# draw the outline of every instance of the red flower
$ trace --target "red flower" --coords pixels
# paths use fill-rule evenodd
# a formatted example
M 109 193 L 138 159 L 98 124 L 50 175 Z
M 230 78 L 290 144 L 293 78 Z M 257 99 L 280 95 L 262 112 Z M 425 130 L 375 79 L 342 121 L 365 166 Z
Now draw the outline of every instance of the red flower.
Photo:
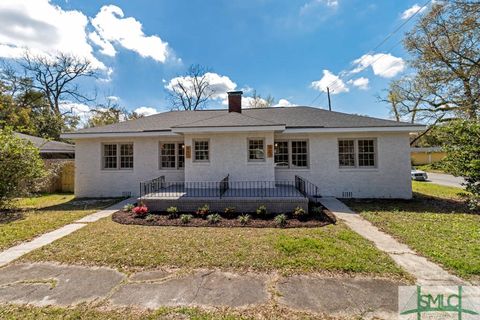
M 133 212 L 137 215 L 142 216 L 148 213 L 148 208 L 144 205 L 139 205 L 141 206 L 137 206 L 133 208 Z

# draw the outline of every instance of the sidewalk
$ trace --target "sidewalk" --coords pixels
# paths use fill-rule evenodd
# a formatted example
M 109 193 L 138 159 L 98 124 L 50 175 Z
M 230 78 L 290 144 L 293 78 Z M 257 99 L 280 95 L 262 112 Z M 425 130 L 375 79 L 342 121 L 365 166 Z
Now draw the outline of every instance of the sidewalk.
M 423 285 L 452 285 L 467 284 L 463 280 L 449 273 L 436 264 L 417 254 L 406 245 L 399 242 L 391 236 L 381 231 L 348 207 L 336 198 L 320 198 L 321 204 L 334 213 L 340 219 L 344 221 L 347 226 L 365 238 L 373 242 L 378 249 L 387 253 L 398 265 L 411 274 L 417 279 L 417 283 Z
M 103 210 L 99 211 L 58 229 L 44 234 L 32 240 L 7 249 L 0 253 L 0 267 L 1 267 L 17 259 L 23 255 L 49 244 L 78 230 L 84 227 L 89 223 L 97 221 L 102 218 L 106 217 L 121 209 L 125 204 L 135 202 L 137 199 L 130 198 L 109 207 Z

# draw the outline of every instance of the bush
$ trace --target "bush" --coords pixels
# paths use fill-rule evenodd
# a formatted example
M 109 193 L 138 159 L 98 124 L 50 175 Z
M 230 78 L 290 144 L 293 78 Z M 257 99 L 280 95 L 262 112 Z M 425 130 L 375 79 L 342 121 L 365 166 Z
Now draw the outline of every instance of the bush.
M 196 214 L 203 217 L 208 215 L 210 210 L 209 206 L 210 205 L 207 204 L 203 205 L 204 206 L 198 208 L 196 212 Z
M 312 213 L 317 215 L 318 214 L 323 214 L 323 208 L 319 206 L 316 206 L 311 209 Z
M 148 207 L 142 204 L 140 204 L 132 209 L 133 212 L 136 216 L 141 218 L 146 216 L 148 213 L 149 212 Z
M 277 225 L 281 227 L 282 227 L 286 226 L 287 222 L 287 216 L 285 214 L 282 214 L 275 216 L 274 220 Z
M 245 214 L 238 216 L 238 220 L 242 225 L 246 225 L 250 220 L 250 215 L 246 214 Z
M 235 212 L 235 207 L 228 207 L 224 209 L 224 213 L 227 214 L 231 214 Z
M 256 211 L 256 214 L 260 216 L 265 216 L 267 213 L 267 209 L 265 205 L 262 205 L 258 207 Z
M 181 222 L 185 224 L 189 223 L 192 219 L 194 217 L 190 214 L 182 214 L 180 217 Z
M 12 199 L 18 197 L 28 195 L 30 192 L 39 190 L 39 185 L 44 181 L 47 174 L 44 164 L 40 156 L 39 151 L 31 142 L 18 137 L 9 129 L 0 129 L 0 208 L 7 206 Z
M 220 222 L 221 218 L 219 214 L 215 213 L 213 214 L 211 214 L 207 216 L 207 219 L 210 224 L 215 224 L 219 222 Z
M 135 207 L 134 204 L 127 204 L 123 207 L 122 211 L 125 212 L 132 212 L 133 208 Z
M 296 207 L 293 213 L 293 216 L 298 219 L 305 218 L 303 217 L 307 216 L 307 214 L 305 210 L 301 207 Z
M 179 212 L 177 207 L 173 206 L 170 207 L 166 209 L 166 210 L 169 215 L 170 220 L 171 219 L 174 219 L 178 217 L 178 212 Z

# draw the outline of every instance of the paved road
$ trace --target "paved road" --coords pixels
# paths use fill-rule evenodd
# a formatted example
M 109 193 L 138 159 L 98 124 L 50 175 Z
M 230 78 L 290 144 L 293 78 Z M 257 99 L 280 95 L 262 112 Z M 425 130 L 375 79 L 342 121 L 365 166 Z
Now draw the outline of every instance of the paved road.
M 463 188 L 465 188 L 460 184 L 464 182 L 464 179 L 460 177 L 454 177 L 453 175 L 437 173 L 432 173 L 428 172 L 428 181 L 432 183 L 437 184 L 454 187 Z

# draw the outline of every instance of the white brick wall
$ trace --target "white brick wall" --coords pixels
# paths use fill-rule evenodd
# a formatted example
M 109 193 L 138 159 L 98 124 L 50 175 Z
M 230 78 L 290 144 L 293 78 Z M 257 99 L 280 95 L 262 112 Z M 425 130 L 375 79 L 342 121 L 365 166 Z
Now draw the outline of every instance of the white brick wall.
M 253 163 L 247 162 L 247 139 L 263 137 L 266 145 L 274 143 L 274 133 L 244 133 L 207 135 L 121 139 L 80 139 L 76 141 L 76 168 L 75 191 L 77 197 L 95 197 L 118 196 L 125 192 L 131 192 L 133 196 L 138 194 L 140 181 L 145 181 L 165 174 L 167 181 L 218 181 L 228 173 L 233 181 L 259 181 L 292 180 L 296 174 L 301 176 L 318 185 L 322 195 L 341 197 L 344 191 L 352 191 L 353 197 L 364 198 L 411 198 L 410 165 L 410 151 L 408 133 L 342 134 L 314 134 L 294 135 L 276 134 L 275 138 L 287 139 L 294 138 L 308 139 L 310 167 L 296 170 L 274 168 L 273 158 L 267 158 L 265 162 Z M 190 159 L 186 159 L 185 170 L 159 170 L 159 141 L 176 141 L 180 142 L 185 139 L 185 145 L 192 145 L 192 138 L 208 138 L 210 142 L 210 163 L 195 163 Z M 337 142 L 339 137 L 346 138 L 377 138 L 378 163 L 375 169 L 340 169 L 338 165 L 338 146 Z M 106 142 L 134 142 L 134 170 L 101 170 L 101 145 Z

